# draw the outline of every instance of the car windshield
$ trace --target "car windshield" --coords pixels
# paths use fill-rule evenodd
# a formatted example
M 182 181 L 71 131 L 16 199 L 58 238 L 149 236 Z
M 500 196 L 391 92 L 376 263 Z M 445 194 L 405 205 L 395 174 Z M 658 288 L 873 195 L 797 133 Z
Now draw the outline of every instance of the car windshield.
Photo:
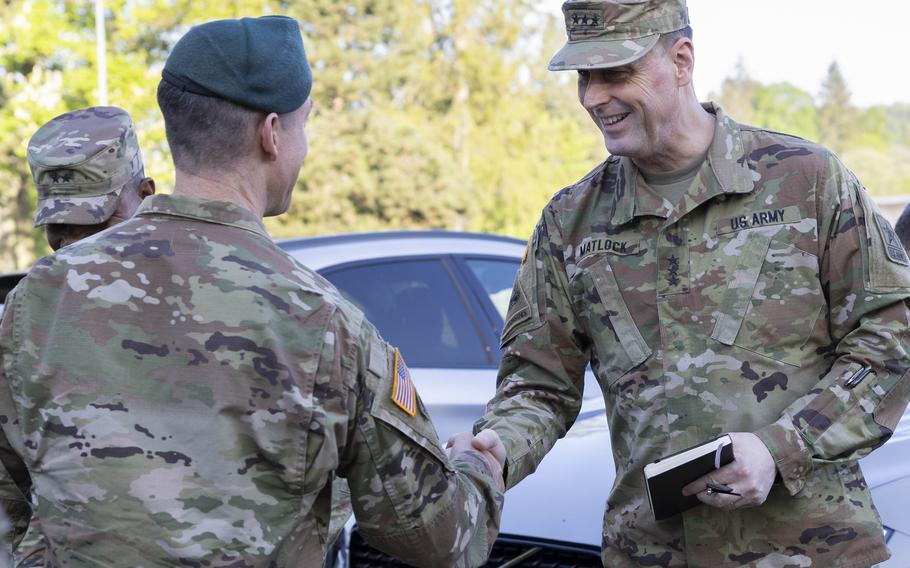
M 492 357 L 486 351 L 462 295 L 443 263 L 437 259 L 372 262 L 325 271 L 324 275 L 375 324 L 385 339 L 399 348 L 410 366 L 456 368 L 493 366 Z

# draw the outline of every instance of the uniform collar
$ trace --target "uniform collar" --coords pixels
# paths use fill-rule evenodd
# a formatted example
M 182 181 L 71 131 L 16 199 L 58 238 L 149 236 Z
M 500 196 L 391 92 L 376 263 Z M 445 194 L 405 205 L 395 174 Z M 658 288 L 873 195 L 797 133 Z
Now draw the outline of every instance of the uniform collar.
M 261 219 L 251 211 L 229 202 L 204 200 L 190 197 L 158 194 L 145 198 L 138 208 L 136 216 L 145 216 L 160 215 L 183 218 L 235 227 L 256 233 L 270 239 Z
M 629 157 L 618 157 L 619 166 L 616 170 L 616 187 L 627 188 L 625 192 L 617 193 L 618 199 L 612 223 L 616 227 L 627 223 L 637 216 L 655 216 L 667 219 L 665 226 L 670 225 L 706 201 L 720 194 L 750 193 L 754 187 L 752 173 L 748 166 L 740 126 L 723 112 L 714 102 L 702 103 L 703 109 L 716 116 L 714 137 L 708 151 L 707 157 L 696 176 L 695 180 L 675 207 L 667 200 L 646 184 L 640 172 Z

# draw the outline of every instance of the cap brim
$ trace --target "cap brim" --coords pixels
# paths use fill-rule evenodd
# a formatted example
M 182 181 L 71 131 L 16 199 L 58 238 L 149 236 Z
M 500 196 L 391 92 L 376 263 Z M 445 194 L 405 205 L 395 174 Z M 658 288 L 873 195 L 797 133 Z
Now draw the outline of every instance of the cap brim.
M 658 42 L 660 34 L 655 34 L 639 38 L 605 41 L 596 40 L 569 42 L 553 56 L 547 68 L 552 71 L 593 69 L 617 67 L 631 63 L 647 54 Z
M 122 187 L 105 195 L 81 198 L 72 196 L 51 196 L 38 200 L 34 226 L 39 227 L 44 225 L 53 224 L 90 225 L 103 223 L 109 219 L 117 209 L 118 200 Z

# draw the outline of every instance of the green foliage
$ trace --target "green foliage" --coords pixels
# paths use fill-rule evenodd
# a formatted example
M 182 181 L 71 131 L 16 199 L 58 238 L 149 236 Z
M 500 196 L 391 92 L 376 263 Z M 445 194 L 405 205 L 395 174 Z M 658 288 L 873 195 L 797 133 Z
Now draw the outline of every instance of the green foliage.
M 850 100 L 850 93 L 845 80 L 836 61 L 831 63 L 821 85 L 820 104 L 818 111 L 818 122 L 819 141 L 833 150 L 836 154 L 842 154 L 846 148 L 850 147 L 857 130 L 856 118 L 857 112 Z
M 278 237 L 365 230 L 435 228 L 483 230 L 527 236 L 549 195 L 583 175 L 604 153 L 598 134 L 572 97 L 574 78 L 545 72 L 546 62 L 565 37 L 562 24 L 528 0 L 493 2 L 474 0 L 315 0 L 300 1 L 109 0 L 105 3 L 109 101 L 130 111 L 136 122 L 148 174 L 156 179 L 159 191 L 168 192 L 174 177 L 155 94 L 163 62 L 172 45 L 193 24 L 217 18 L 284 13 L 299 19 L 315 76 L 314 109 L 308 130 L 311 149 L 289 214 L 267 220 L 270 231 Z M 27 139 L 43 122 L 66 110 L 97 104 L 93 2 L 17 0 L 0 4 L 0 137 L 0 271 L 24 268 L 47 251 L 42 232 L 31 229 L 35 198 L 25 157 Z
M 811 95 L 787 83 L 777 83 L 759 88 L 754 99 L 754 120 L 768 129 L 784 132 L 805 138 L 814 140 L 818 139 L 818 114 Z
M 220 0 L 109 0 L 105 1 L 109 103 L 128 109 L 136 122 L 148 174 L 156 179 L 159 191 L 168 192 L 175 179 L 154 94 L 165 57 L 178 38 L 193 24 L 217 18 L 285 13 L 301 21 L 306 48 L 314 70 L 314 110 L 308 130 L 311 148 L 289 214 L 266 220 L 270 231 L 278 237 L 370 230 L 434 228 L 487 231 L 527 237 L 550 195 L 581 177 L 605 157 L 601 137 L 576 99 L 573 73 L 547 73 L 548 58 L 564 43 L 564 25 L 532 0 L 493 2 L 477 0 Z M 48 251 L 42 233 L 31 228 L 36 198 L 25 158 L 27 140 L 42 123 L 67 110 L 97 104 L 94 2 L 9 0 L 0 3 L 0 246 L 0 272 L 25 268 Z M 910 103 L 859 110 L 851 105 L 847 86 L 835 65 L 830 69 L 817 104 L 811 95 L 789 84 L 764 85 L 748 77 L 743 64 L 723 84 L 717 100 L 736 119 L 814 139 L 830 140 L 874 193 L 910 193 Z
M 730 115 L 740 121 L 818 141 L 835 151 L 863 182 L 873 195 L 910 195 L 910 104 L 897 104 L 860 109 L 851 104 L 849 89 L 837 63 L 832 63 L 821 86 L 818 101 L 809 93 L 787 83 L 765 85 L 750 78 L 741 61 L 734 75 L 723 82 L 720 92 L 712 95 Z

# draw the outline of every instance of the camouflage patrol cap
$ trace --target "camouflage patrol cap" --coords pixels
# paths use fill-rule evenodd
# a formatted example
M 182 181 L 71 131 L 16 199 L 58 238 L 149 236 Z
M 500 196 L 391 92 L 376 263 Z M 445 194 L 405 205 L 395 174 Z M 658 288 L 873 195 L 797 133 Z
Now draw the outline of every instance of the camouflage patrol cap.
M 126 111 L 116 107 L 91 107 L 60 115 L 42 126 L 32 137 L 28 144 L 27 157 L 37 189 L 38 201 L 34 227 L 59 223 L 81 225 L 92 225 L 104 222 L 115 212 L 121 191 L 128 181 L 144 170 L 137 138 L 130 116 Z
M 661 34 L 678 30 L 690 25 L 685 0 L 568 0 L 561 7 L 565 17 L 568 42 L 549 62 L 550 71 L 617 67 L 633 62 L 648 53 L 656 44 Z

